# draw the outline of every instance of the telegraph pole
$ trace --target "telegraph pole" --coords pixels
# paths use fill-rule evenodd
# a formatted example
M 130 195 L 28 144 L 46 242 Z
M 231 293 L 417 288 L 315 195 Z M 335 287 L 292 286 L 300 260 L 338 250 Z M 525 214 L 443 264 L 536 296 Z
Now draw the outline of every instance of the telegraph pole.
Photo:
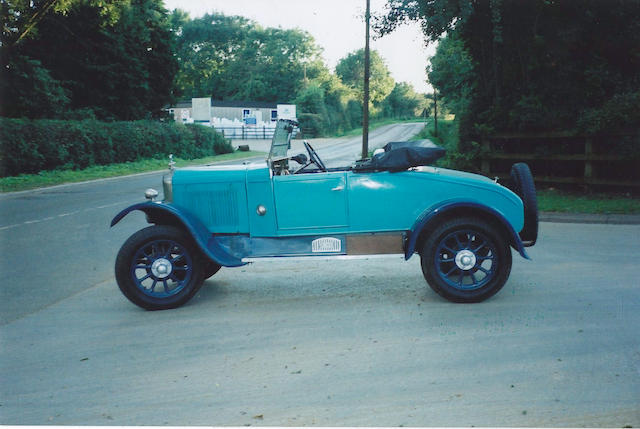
M 435 88 L 434 89 L 433 97 L 434 101 L 434 136 L 438 137 L 438 130 L 437 125 L 438 127 L 437 108 L 437 94 Z
M 370 16 L 370 0 L 366 0 L 366 11 L 365 15 L 366 27 L 366 36 L 364 56 L 364 78 L 363 101 L 363 129 L 362 152 L 362 159 L 368 158 L 368 139 L 369 117 L 369 93 L 370 63 L 369 40 Z

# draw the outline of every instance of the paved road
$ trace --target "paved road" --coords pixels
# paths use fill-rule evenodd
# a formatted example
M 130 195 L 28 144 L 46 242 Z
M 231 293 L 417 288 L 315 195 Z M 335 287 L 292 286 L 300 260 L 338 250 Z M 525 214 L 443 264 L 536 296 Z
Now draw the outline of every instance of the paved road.
M 640 425 L 640 295 L 637 278 L 638 226 L 561 224 L 543 223 L 540 243 L 531 250 L 532 262 L 517 258 L 505 289 L 484 304 L 456 305 L 442 300 L 424 285 L 417 258 L 407 262 L 397 259 L 256 263 L 247 267 L 221 270 L 187 306 L 169 312 L 144 312 L 121 297 L 112 277 L 88 286 L 83 291 L 3 326 L 0 354 L 0 424 L 159 425 L 486 426 L 593 426 L 619 427 Z
M 145 225 L 142 215 L 130 216 L 110 231 L 107 223 L 119 208 L 139 200 L 143 189 L 159 182 L 157 174 L 0 197 L 0 243 L 2 247 L 2 325 L 0 329 L 0 424 L 157 425 L 491 426 L 640 426 L 640 295 L 637 272 L 640 226 L 542 223 L 539 245 L 530 250 L 533 262 L 516 257 L 511 277 L 504 290 L 489 301 L 475 305 L 456 305 L 444 301 L 426 287 L 417 260 L 281 261 L 220 270 L 188 305 L 173 311 L 145 312 L 132 305 L 119 293 L 111 272 L 116 251 L 129 234 Z

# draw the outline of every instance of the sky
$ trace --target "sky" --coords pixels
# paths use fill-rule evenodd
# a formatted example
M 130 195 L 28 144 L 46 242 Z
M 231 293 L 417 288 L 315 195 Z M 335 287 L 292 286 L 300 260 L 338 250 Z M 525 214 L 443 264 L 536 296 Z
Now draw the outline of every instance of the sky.
M 323 48 L 323 56 L 327 65 L 333 70 L 338 61 L 349 53 L 365 46 L 365 35 L 364 13 L 366 5 L 364 0 L 164 0 L 165 6 L 170 10 L 177 8 L 187 11 L 193 19 L 210 12 L 220 12 L 226 15 L 240 15 L 251 19 L 266 27 L 281 27 L 285 29 L 299 28 L 308 32 L 313 36 L 317 44 Z M 435 53 L 435 45 L 426 46 L 419 25 L 414 23 L 401 26 L 392 33 L 377 40 L 370 39 L 371 49 L 377 50 L 385 60 L 387 66 L 396 82 L 408 82 L 419 92 L 431 92 L 431 88 L 426 82 L 426 67 L 429 57 Z M 386 0 L 371 0 L 371 14 L 384 12 Z

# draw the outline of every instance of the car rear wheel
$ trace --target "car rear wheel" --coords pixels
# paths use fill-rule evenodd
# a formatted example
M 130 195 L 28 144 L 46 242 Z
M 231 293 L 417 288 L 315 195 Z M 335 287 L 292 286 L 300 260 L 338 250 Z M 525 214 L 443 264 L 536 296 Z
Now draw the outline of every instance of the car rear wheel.
M 202 284 L 204 277 L 202 256 L 190 237 L 181 230 L 173 226 L 155 225 L 141 230 L 132 235 L 123 245 L 116 258 L 115 272 L 118 285 L 123 294 L 133 303 L 147 310 L 158 310 L 174 308 L 183 305 L 196 293 Z
M 453 302 L 480 302 L 496 294 L 505 284 L 509 276 L 512 263 L 511 251 L 508 242 L 494 226 L 482 220 L 473 218 L 460 218 L 447 221 L 436 227 L 424 242 L 421 254 L 421 266 L 426 281 L 436 293 Z

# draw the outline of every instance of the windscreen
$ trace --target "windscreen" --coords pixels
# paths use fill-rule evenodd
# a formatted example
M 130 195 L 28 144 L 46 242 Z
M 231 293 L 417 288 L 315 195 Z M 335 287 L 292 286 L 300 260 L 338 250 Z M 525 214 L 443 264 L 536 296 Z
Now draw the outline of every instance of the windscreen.
M 276 125 L 275 131 L 273 136 L 269 158 L 271 161 L 275 161 L 287 158 L 287 153 L 290 148 L 290 138 L 294 125 L 290 120 L 279 120 Z

